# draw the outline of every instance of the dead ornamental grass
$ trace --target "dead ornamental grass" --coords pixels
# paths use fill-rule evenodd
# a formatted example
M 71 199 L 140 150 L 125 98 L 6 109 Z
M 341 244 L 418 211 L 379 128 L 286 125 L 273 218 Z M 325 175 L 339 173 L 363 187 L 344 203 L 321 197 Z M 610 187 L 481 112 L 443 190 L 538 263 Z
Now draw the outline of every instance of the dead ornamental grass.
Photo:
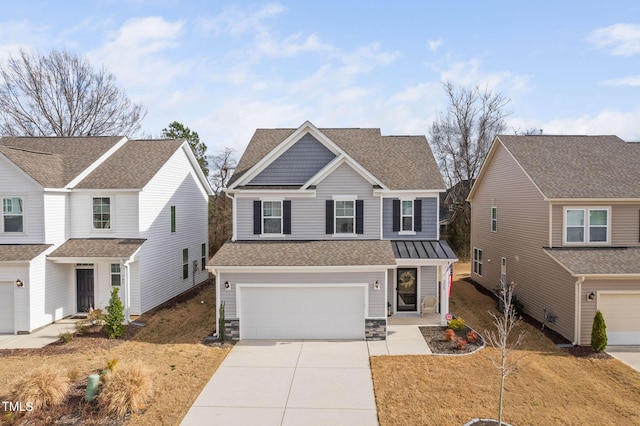
M 10 401 L 25 404 L 30 403 L 34 410 L 39 410 L 46 407 L 59 405 L 66 400 L 70 385 L 66 372 L 59 369 L 51 365 L 42 365 L 30 371 L 21 379 L 14 383 L 14 388 L 10 394 Z
M 78 378 L 71 386 L 85 386 L 89 374 L 99 373 L 111 359 L 119 359 L 119 367 L 132 362 L 139 361 L 149 368 L 155 394 L 143 415 L 135 414 L 125 423 L 131 425 L 178 425 L 210 378 L 229 352 L 229 348 L 210 347 L 201 344 L 201 339 L 215 330 L 215 291 L 213 285 L 208 285 L 196 296 L 171 308 L 149 313 L 136 320 L 147 324 L 132 340 L 125 341 L 88 337 L 76 337 L 67 345 L 33 350 L 7 351 L 0 350 L 0 400 L 7 398 L 14 383 L 38 366 L 45 363 Z M 42 418 L 43 422 L 48 418 L 59 418 L 69 413 L 44 409 L 39 413 L 34 413 L 34 417 Z M 83 418 L 82 424 L 100 424 L 100 419 L 88 421 Z M 77 407 L 65 407 L 69 412 Z M 32 424 L 25 419 L 22 424 Z
M 539 329 L 528 324 L 523 324 L 527 332 L 527 339 L 522 351 L 527 357 L 528 365 L 507 378 L 505 384 L 504 421 L 516 425 L 627 425 L 640 424 L 640 373 L 614 359 L 591 359 L 577 358 L 560 349 L 541 333 Z M 487 351 L 497 351 L 491 347 L 472 355 L 457 357 L 413 356 L 391 357 L 371 357 L 371 364 L 380 425 L 461 425 L 474 417 L 497 418 L 499 374 L 487 357 Z M 457 280 L 454 284 L 452 295 L 452 312 L 463 316 L 467 322 L 481 333 L 491 325 L 491 319 L 487 311 L 495 308 L 495 301 L 479 292 L 469 283 Z
M 122 418 L 128 413 L 135 413 L 145 410 L 152 398 L 154 389 L 150 369 L 140 361 L 134 361 L 134 362 L 120 366 L 111 373 L 108 378 L 102 386 L 98 398 L 98 405 L 100 409 L 111 416 Z

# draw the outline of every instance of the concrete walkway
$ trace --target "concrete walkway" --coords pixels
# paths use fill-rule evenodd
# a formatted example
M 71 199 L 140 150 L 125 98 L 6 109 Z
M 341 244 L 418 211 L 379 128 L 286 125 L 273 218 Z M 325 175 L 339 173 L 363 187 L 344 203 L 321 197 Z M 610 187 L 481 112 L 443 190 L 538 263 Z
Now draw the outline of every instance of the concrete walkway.
M 370 356 L 383 355 L 427 355 L 432 353 L 420 331 L 418 325 L 388 325 L 387 330 L 387 339 L 383 341 L 367 341 Z
M 44 327 L 30 334 L 17 335 L 11 334 L 0 334 L 0 349 L 22 349 L 41 348 L 58 340 L 61 333 L 66 332 L 71 332 L 75 331 L 75 324 L 77 320 L 67 319 L 63 319 Z
M 636 346 L 632 347 L 618 347 L 614 346 L 612 347 L 607 347 L 605 351 L 610 355 L 622 362 L 639 371 L 640 371 L 640 347 Z
M 183 420 L 182 425 L 218 424 L 247 426 L 252 425 L 272 426 L 289 425 L 332 425 L 365 426 L 378 424 L 367 343 L 363 341 L 240 341 L 233 348 L 199 396 Z

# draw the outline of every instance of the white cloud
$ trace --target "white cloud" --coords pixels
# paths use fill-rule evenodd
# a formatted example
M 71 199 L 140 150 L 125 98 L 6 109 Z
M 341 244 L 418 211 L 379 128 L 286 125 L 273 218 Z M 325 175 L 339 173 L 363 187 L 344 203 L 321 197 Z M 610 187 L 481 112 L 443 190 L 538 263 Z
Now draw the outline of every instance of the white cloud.
M 212 33 L 216 35 L 227 34 L 237 36 L 253 32 L 260 31 L 264 29 L 263 21 L 281 14 L 287 10 L 279 3 L 272 3 L 253 11 L 248 12 L 234 6 L 226 8 L 222 13 L 212 18 L 204 18 L 200 20 L 199 25 L 201 31 L 205 34 Z
M 428 44 L 429 48 L 430 51 L 435 52 L 441 46 L 443 42 L 440 38 L 436 40 L 429 40 Z
M 276 40 L 271 36 L 269 32 L 263 31 L 256 39 L 256 47 L 260 54 L 269 57 L 292 57 L 304 52 L 315 52 L 330 51 L 334 48 L 328 44 L 322 42 L 316 34 L 312 34 L 308 37 L 304 38 L 299 34 L 289 36 L 283 40 Z
M 456 62 L 448 64 L 448 68 L 440 70 L 440 77 L 442 82 L 451 82 L 456 85 L 467 87 L 471 87 L 478 86 L 482 88 L 486 87 L 490 90 L 495 91 L 505 91 L 511 97 L 523 92 L 530 90 L 529 83 L 531 76 L 517 74 L 510 71 L 505 71 L 489 72 L 482 70 L 482 61 L 476 58 L 465 61 Z
M 599 85 L 610 86 L 640 86 L 640 75 L 636 76 L 630 76 L 621 78 L 606 80 L 598 83 Z
M 403 90 L 392 95 L 390 99 L 391 103 L 403 103 L 427 100 L 432 97 L 440 97 L 443 88 L 439 82 L 437 83 L 421 83 L 411 87 L 407 87 Z
M 610 50 L 613 55 L 624 56 L 630 56 L 640 54 L 640 24 L 626 24 L 620 23 L 608 27 L 600 28 L 592 32 L 586 39 L 594 44 L 597 48 Z

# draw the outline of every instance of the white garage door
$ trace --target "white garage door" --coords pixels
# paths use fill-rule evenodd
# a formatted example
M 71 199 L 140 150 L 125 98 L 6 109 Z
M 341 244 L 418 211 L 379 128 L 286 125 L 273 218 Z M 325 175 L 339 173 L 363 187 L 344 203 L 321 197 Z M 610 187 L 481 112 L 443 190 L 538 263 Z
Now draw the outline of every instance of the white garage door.
M 607 333 L 608 345 L 640 345 L 640 293 L 602 293 L 598 295 L 598 309 L 602 312 L 607 329 Z
M 15 284 L 11 282 L 0 282 L 0 333 L 14 333 L 14 288 Z
M 266 287 L 248 287 L 240 286 L 240 339 L 364 339 L 365 305 L 365 287 Z

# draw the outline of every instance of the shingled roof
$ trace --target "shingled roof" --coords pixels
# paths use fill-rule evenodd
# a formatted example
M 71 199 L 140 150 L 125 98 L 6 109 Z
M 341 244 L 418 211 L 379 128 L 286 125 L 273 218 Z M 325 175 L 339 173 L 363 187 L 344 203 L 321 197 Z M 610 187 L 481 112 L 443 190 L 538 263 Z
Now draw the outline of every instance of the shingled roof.
M 604 199 L 627 198 L 640 198 L 640 166 L 640 143 L 626 142 L 616 136 L 524 136 L 500 135 L 496 137 L 515 159 L 544 195 L 548 198 L 573 198 L 578 199 L 599 198 Z
M 546 253 L 560 264 L 574 276 L 587 275 L 600 275 L 621 274 L 640 275 L 640 247 L 586 247 L 584 248 L 549 248 L 543 249 Z
M 369 172 L 389 188 L 394 190 L 445 189 L 445 184 L 425 136 L 382 136 L 379 128 L 319 128 L 321 132 Z M 289 129 L 257 129 L 254 134 L 236 168 L 229 184 L 233 183 L 288 137 L 298 129 Z
M 52 252 L 48 257 L 53 258 L 75 258 L 84 257 L 89 258 L 93 257 L 100 258 L 128 258 L 147 240 L 143 239 L 100 238 L 76 238 L 68 240 Z
M 129 140 L 76 186 L 76 188 L 103 189 L 115 189 L 119 188 L 130 189 L 142 189 L 160 169 L 179 148 L 185 140 L 171 139 L 159 139 L 157 140 Z
M 64 187 L 123 138 L 119 136 L 113 137 L 0 137 L 0 152 L 44 187 L 59 188 Z
M 364 265 L 395 265 L 395 259 L 393 250 L 389 241 L 373 240 L 352 241 L 348 240 L 323 240 L 319 241 L 238 241 L 225 243 L 211 259 L 209 264 L 215 267 L 220 266 L 341 266 Z
M 0 262 L 24 262 L 32 260 L 52 245 L 50 244 L 0 244 Z

